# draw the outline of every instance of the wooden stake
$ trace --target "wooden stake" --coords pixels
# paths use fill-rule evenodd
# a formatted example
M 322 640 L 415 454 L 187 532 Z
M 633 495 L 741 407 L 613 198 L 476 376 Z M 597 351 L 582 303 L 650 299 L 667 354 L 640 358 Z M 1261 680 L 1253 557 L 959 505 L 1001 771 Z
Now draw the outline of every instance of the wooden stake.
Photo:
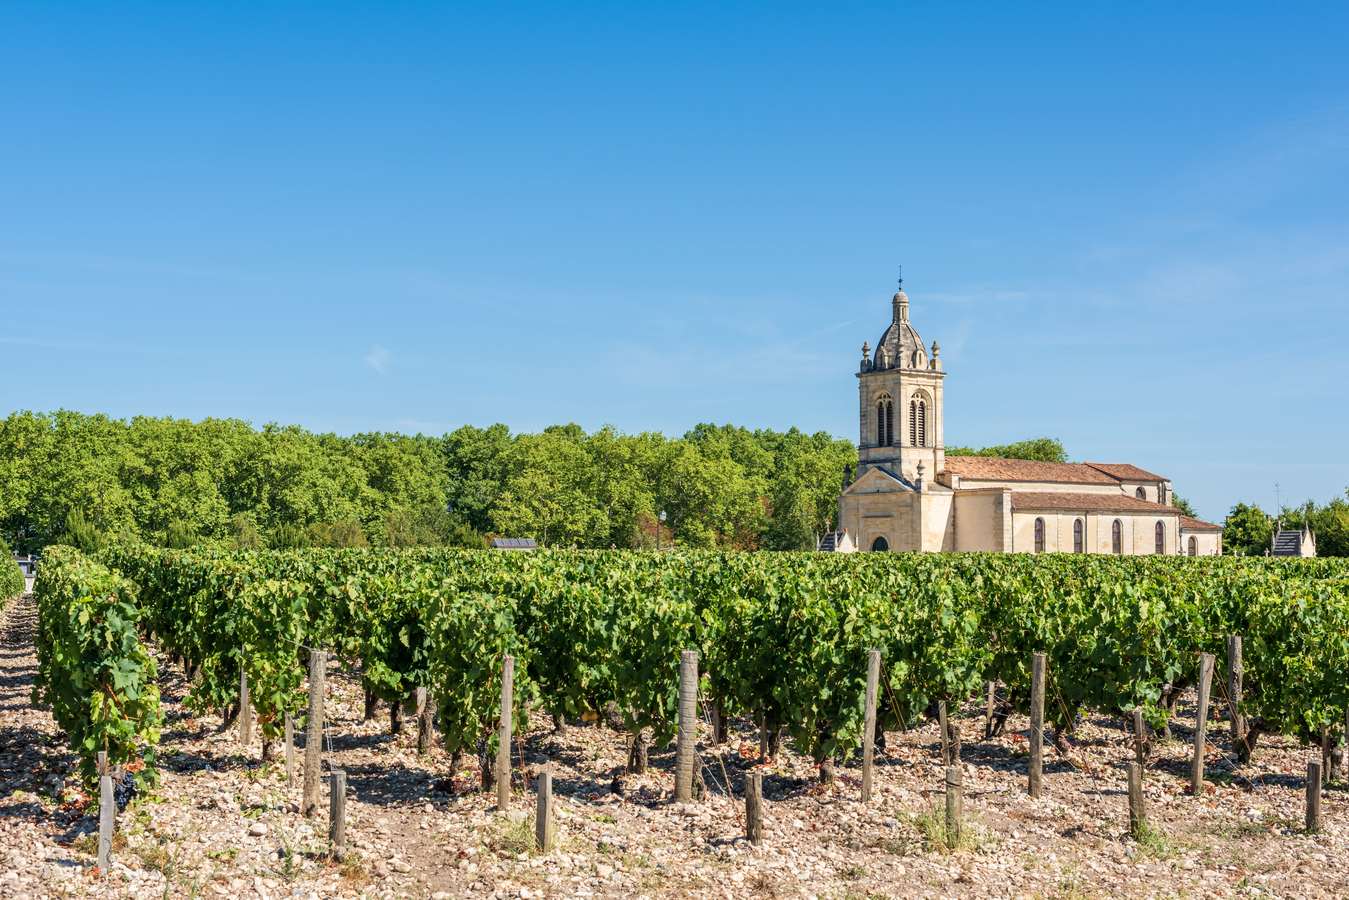
M 1033 653 L 1029 744 L 1030 752 L 1028 788 L 1029 797 L 1038 798 L 1041 794 L 1041 786 L 1043 762 L 1043 733 L 1046 657 L 1043 652 Z
M 1138 762 L 1128 763 L 1128 783 L 1129 827 L 1131 836 L 1138 839 L 1146 823 L 1144 800 L 1142 790 L 1142 767 Z
M 334 860 L 341 861 L 345 858 L 345 803 L 347 775 L 343 769 L 333 769 L 330 774 L 330 818 L 329 825 L 330 855 Z
M 322 740 L 324 725 L 324 700 L 326 673 L 326 651 L 314 650 L 310 655 L 308 719 L 306 733 L 302 811 L 307 818 L 318 814 Z
M 416 698 L 418 731 L 417 748 L 419 754 L 424 755 L 429 752 L 433 741 L 435 708 L 425 687 L 417 687 L 415 694 Z
M 950 749 L 947 710 L 947 703 L 944 699 L 938 702 L 938 719 L 940 735 L 940 749 L 942 765 L 947 766 L 952 764 Z
M 1321 803 L 1322 781 L 1321 764 L 1317 762 L 1309 762 L 1307 767 L 1306 790 L 1306 819 L 1305 824 L 1307 832 L 1316 832 L 1320 830 L 1321 824 Z
M 536 846 L 543 853 L 550 853 L 555 847 L 556 839 L 552 792 L 552 773 L 545 770 L 536 778 Z
M 996 693 L 995 688 L 996 683 L 993 681 L 988 681 L 986 687 L 986 699 L 985 720 L 984 739 L 988 740 L 992 738 L 994 710 Z
M 869 802 L 872 796 L 873 782 L 873 764 L 877 711 L 877 698 L 880 663 L 880 650 L 873 649 L 868 652 L 868 659 L 865 702 L 865 718 L 863 747 L 862 803 Z
M 1346 708 L 1345 723 L 1343 738 L 1340 747 L 1340 768 L 1344 777 L 1349 778 L 1349 708 Z
M 1146 727 L 1141 708 L 1135 708 L 1132 712 L 1132 717 L 1136 762 L 1141 767 L 1146 761 L 1146 746 L 1147 738 L 1145 729 Z
M 501 690 L 500 719 L 495 773 L 496 781 L 498 811 L 507 811 L 511 797 L 511 747 L 512 733 L 514 656 L 506 655 L 503 660 Z
M 1227 637 L 1228 687 L 1228 698 L 1231 741 L 1234 749 L 1244 743 L 1246 733 L 1245 720 L 1240 710 L 1240 706 L 1242 698 L 1244 669 L 1242 655 L 1242 638 L 1238 634 Z
M 99 834 L 97 850 L 97 866 L 104 871 L 109 869 L 116 808 L 115 803 L 113 780 L 108 765 L 106 752 L 100 751 L 97 756 L 97 770 L 99 774 L 100 795 L 99 818 Z
M 751 844 L 756 847 L 762 845 L 763 829 L 762 770 L 753 770 L 748 776 L 745 787 L 746 809 L 746 835 Z
M 678 719 L 675 800 L 682 803 L 691 802 L 695 761 L 697 684 L 698 676 L 698 653 L 692 650 L 685 650 L 681 654 L 678 702 Z
M 1200 668 L 1193 754 L 1191 772 L 1191 781 L 1192 793 L 1196 798 L 1202 795 L 1204 776 L 1204 763 L 1206 744 L 1206 732 L 1214 658 L 1212 654 L 1202 653 L 1200 657 Z
M 295 761 L 294 750 L 294 721 L 291 712 L 285 712 L 284 720 L 285 764 L 287 787 L 288 791 L 293 790 Z
M 251 745 L 253 732 L 253 718 L 248 681 L 246 673 L 241 667 L 240 677 L 239 696 L 238 737 L 240 745 L 246 748 Z
M 961 775 L 961 765 L 950 765 L 945 768 L 945 817 L 947 845 L 953 849 L 958 845 L 960 839 L 962 810 Z

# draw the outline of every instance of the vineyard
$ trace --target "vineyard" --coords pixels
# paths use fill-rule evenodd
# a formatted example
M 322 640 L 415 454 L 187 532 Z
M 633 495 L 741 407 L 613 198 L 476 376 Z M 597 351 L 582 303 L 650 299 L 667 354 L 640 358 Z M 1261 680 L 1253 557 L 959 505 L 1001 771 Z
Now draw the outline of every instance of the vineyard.
M 207 554 L 124 546 L 95 562 L 66 547 L 50 551 L 38 582 L 42 690 L 84 757 L 90 778 L 94 750 L 107 749 L 112 764 L 151 760 L 158 720 L 153 667 L 136 634 L 181 660 L 195 679 L 188 702 L 201 710 L 234 705 L 242 672 L 266 743 L 277 740 L 285 713 L 301 714 L 307 650 L 325 649 L 359 669 L 371 697 L 400 702 L 425 687 L 437 703 L 436 722 L 447 750 L 489 752 L 498 709 L 500 660 L 515 656 L 514 705 L 522 726 L 535 707 L 566 719 L 614 709 L 635 736 L 648 730 L 658 744 L 673 737 L 680 650 L 697 649 L 706 681 L 703 692 L 721 716 L 749 716 L 788 736 L 823 768 L 858 744 L 862 727 L 866 653 L 877 648 L 883 661 L 882 729 L 913 726 L 939 701 L 960 702 L 991 681 L 1004 685 L 1006 706 L 1025 711 L 1032 653 L 1045 652 L 1049 662 L 1047 719 L 1066 740 L 1083 710 L 1122 715 L 1139 707 L 1151 726 L 1164 729 L 1177 696 L 1195 680 L 1199 652 L 1223 655 L 1229 634 L 1246 641 L 1242 712 L 1250 722 L 1244 759 L 1264 732 L 1313 737 L 1342 727 L 1349 702 L 1349 568 L 1337 562 L 1149 558 L 576 552 L 497 554 L 472 551 L 313 551 Z
M 628 770 L 641 774 L 649 753 L 669 745 L 679 720 L 680 651 L 696 650 L 700 677 L 697 691 L 711 744 L 722 743 L 731 721 L 759 735 L 759 758 L 772 760 L 786 746 L 809 759 L 827 790 L 864 741 L 869 651 L 880 651 L 876 732 L 924 729 L 940 713 L 987 700 L 986 739 L 1032 706 L 1032 657 L 1045 654 L 1044 736 L 1067 755 L 1091 716 L 1125 721 L 1138 709 L 1151 730 L 1167 735 L 1184 693 L 1198 681 L 1201 653 L 1219 660 L 1217 710 L 1230 717 L 1226 663 L 1229 636 L 1241 636 L 1245 646 L 1238 711 L 1246 727 L 1221 756 L 1232 772 L 1258 769 L 1262 735 L 1335 746 L 1349 706 L 1349 568 L 1334 561 L 981 555 L 644 553 L 620 551 L 539 552 L 317 550 L 217 553 L 119 546 L 91 559 L 70 548 L 49 549 L 38 579 L 38 698 L 47 703 L 81 760 L 80 775 L 93 787 L 98 753 L 144 788 L 156 779 L 156 746 L 163 724 L 153 650 L 182 668 L 189 685 L 184 704 L 227 723 L 240 715 L 241 683 L 261 733 L 263 761 L 274 758 L 288 719 L 304 727 L 306 673 L 314 652 L 324 651 L 360 682 L 368 714 L 379 702 L 390 702 L 395 721 L 420 692 L 455 772 L 478 767 L 484 787 L 491 783 L 500 724 L 503 660 L 513 659 L 509 709 L 515 734 L 527 733 L 531 715 L 561 725 L 605 719 L 626 733 Z M 725 779 L 713 766 L 704 773 L 708 783 Z

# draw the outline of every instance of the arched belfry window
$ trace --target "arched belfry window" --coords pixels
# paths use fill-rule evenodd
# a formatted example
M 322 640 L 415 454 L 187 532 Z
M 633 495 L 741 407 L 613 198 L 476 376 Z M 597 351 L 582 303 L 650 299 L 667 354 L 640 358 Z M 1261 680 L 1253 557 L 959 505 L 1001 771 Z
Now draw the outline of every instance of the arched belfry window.
M 1197 556 L 1197 540 L 1195 536 L 1190 536 L 1188 540 L 1188 555 L 1192 557 Z
M 1142 500 L 1146 500 L 1146 493 L 1145 488 L 1140 486 L 1136 490 L 1135 494 L 1136 498 Z
M 882 394 L 876 401 L 876 442 L 878 446 L 890 446 L 894 443 L 893 436 L 894 427 L 893 416 L 893 402 L 889 394 Z
M 1162 521 L 1158 521 L 1155 526 L 1155 553 L 1160 555 L 1165 553 L 1165 526 Z
M 888 540 L 882 536 L 875 538 L 872 544 L 871 549 L 872 552 L 884 552 L 889 550 Z
M 1083 553 L 1085 549 L 1084 530 L 1084 521 L 1080 518 L 1074 520 L 1073 531 L 1074 549 L 1074 553 Z
M 1045 552 L 1045 520 L 1042 518 L 1036 518 L 1034 524 L 1034 552 L 1038 554 Z
M 1123 553 L 1122 534 L 1122 524 L 1121 520 L 1117 519 L 1112 522 L 1112 553 L 1119 555 Z
M 909 413 L 909 438 L 911 446 L 922 447 L 928 446 L 928 424 L 927 420 L 928 404 L 926 396 L 920 393 L 911 398 Z

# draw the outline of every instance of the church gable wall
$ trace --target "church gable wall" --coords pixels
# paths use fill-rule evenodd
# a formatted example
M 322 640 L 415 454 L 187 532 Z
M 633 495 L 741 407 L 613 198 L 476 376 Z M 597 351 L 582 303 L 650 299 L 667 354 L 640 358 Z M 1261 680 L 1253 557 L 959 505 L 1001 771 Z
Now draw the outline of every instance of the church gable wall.
M 1005 505 L 1003 492 L 995 490 L 985 491 L 959 491 L 954 496 L 954 537 L 955 549 L 962 551 L 982 551 L 997 552 L 1005 549 L 1004 520 Z

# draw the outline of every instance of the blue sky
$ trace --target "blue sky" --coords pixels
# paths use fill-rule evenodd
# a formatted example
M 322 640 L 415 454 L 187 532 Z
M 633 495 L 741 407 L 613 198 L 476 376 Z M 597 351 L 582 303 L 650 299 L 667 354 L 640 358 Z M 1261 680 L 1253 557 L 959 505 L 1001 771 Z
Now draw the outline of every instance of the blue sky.
M 519 5 L 469 9 L 443 4 L 6 4 L 0 8 L 0 303 L 5 319 L 0 407 L 296 422 L 320 430 L 442 431 L 500 420 L 525 431 L 562 421 L 677 434 L 701 420 L 856 435 L 855 359 L 884 328 L 899 263 L 921 334 L 941 341 L 947 369 L 947 442 L 983 444 L 1045 434 L 1061 437 L 1075 458 L 1131 462 L 1170 476 L 1206 517 L 1220 518 L 1234 501 L 1329 499 L 1349 486 L 1349 296 L 1349 8 L 1342 4 L 922 5 Z

